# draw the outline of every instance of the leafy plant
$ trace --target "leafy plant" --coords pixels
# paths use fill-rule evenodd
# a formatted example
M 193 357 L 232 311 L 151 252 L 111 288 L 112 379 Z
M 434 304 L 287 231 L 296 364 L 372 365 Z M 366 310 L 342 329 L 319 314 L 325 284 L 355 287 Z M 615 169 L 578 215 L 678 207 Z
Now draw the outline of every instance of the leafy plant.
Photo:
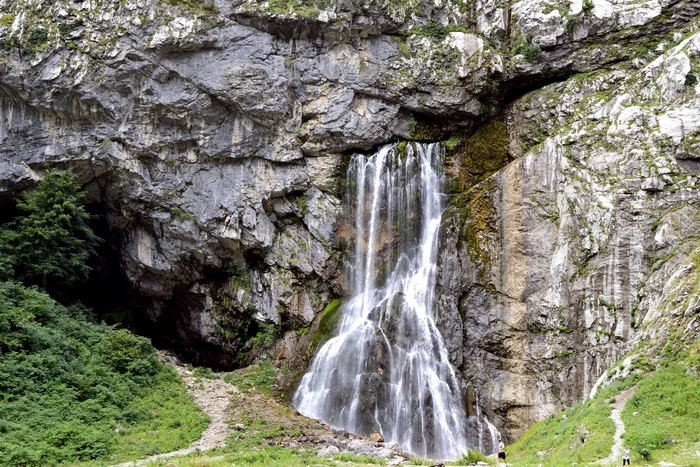
M 529 62 L 534 62 L 540 59 L 541 55 L 541 50 L 539 46 L 535 44 L 523 44 L 518 47 L 515 52 L 517 54 L 523 55 L 525 59 Z
M 469 465 L 476 464 L 479 462 L 485 462 L 491 464 L 492 460 L 487 456 L 481 452 L 477 450 L 469 450 L 464 454 L 456 461 L 461 465 Z
M 208 421 L 190 398 L 175 371 L 159 362 L 149 341 L 123 330 L 91 322 L 82 308 L 60 306 L 44 292 L 12 282 L 1 282 L 0 287 L 0 465 L 35 467 L 82 461 L 99 461 L 101 465 L 135 459 L 184 447 L 198 438 Z
M 17 278 L 29 284 L 38 284 L 45 289 L 49 287 L 67 287 L 86 279 L 90 270 L 86 260 L 93 255 L 101 239 L 95 235 L 89 225 L 90 216 L 79 202 L 84 194 L 74 174 L 70 172 L 58 173 L 52 170 L 47 170 L 43 178 L 36 188 L 26 193 L 16 206 L 22 214 L 0 230 L 0 272 L 6 275 L 13 270 Z

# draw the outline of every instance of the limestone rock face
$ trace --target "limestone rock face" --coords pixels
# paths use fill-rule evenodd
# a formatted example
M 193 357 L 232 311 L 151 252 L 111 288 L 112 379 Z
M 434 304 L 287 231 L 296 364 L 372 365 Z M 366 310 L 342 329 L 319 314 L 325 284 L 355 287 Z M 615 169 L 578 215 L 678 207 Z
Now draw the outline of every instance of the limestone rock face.
M 454 195 L 443 230 L 439 291 L 445 321 L 459 323 L 460 332 L 448 339 L 466 380 L 483 390 L 481 398 L 493 418 L 515 438 L 534 422 L 585 397 L 608 368 L 626 354 L 638 340 L 660 333 L 652 322 L 669 320 L 668 314 L 688 315 L 683 322 L 695 333 L 690 303 L 664 313 L 665 304 L 694 282 L 694 276 L 679 281 L 694 269 L 700 218 L 700 167 L 690 161 L 698 157 L 697 132 L 700 121 L 700 86 L 688 75 L 699 66 L 700 32 L 692 33 L 648 65 L 637 69 L 626 64 L 547 86 L 516 101 L 506 111 L 511 148 L 533 148 L 467 193 Z
M 87 188 L 91 205 L 101 205 L 120 271 L 141 302 L 153 335 L 166 335 L 165 343 L 198 364 L 239 366 L 262 322 L 286 332 L 277 349 L 301 368 L 316 341 L 305 333 L 332 298 L 342 296 L 342 186 L 348 153 L 371 150 L 394 139 L 438 140 L 455 131 L 471 131 L 506 108 L 510 154 L 518 159 L 471 190 L 445 216 L 437 317 L 454 361 L 497 426 L 516 435 L 535 420 L 581 397 L 624 351 L 629 338 L 661 299 L 643 284 L 664 284 L 676 260 L 659 263 L 693 235 L 698 147 L 698 77 L 697 37 L 693 35 L 700 4 L 696 0 L 438 1 L 293 2 L 166 0 L 0 0 L 0 206 L 40 180 L 45 165 L 74 170 Z M 683 206 L 684 222 L 670 214 Z

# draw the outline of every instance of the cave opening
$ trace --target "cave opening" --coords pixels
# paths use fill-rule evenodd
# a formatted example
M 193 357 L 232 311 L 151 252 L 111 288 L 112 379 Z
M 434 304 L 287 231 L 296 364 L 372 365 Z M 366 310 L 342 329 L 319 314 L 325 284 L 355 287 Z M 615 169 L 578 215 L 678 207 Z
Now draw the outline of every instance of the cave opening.
M 243 344 L 250 336 L 260 332 L 260 326 L 251 316 L 234 318 L 226 336 L 208 340 L 201 326 L 214 325 L 212 316 L 202 316 L 201 311 L 208 308 L 207 296 L 192 290 L 189 284 L 182 284 L 175 287 L 170 297 L 150 297 L 141 292 L 127 277 L 123 259 L 125 243 L 128 235 L 127 231 L 110 224 L 109 219 L 111 206 L 99 201 L 84 205 L 91 216 L 90 225 L 96 235 L 102 239 L 96 253 L 88 260 L 91 270 L 87 280 L 56 297 L 60 301 L 66 304 L 80 303 L 89 309 L 97 321 L 118 326 L 150 339 L 156 348 L 173 352 L 182 362 L 198 366 L 205 366 L 217 370 L 230 370 L 240 368 L 246 361 L 239 356 Z M 221 283 L 228 277 L 224 270 L 206 270 L 200 282 L 210 284 Z M 238 334 L 233 339 L 230 334 Z

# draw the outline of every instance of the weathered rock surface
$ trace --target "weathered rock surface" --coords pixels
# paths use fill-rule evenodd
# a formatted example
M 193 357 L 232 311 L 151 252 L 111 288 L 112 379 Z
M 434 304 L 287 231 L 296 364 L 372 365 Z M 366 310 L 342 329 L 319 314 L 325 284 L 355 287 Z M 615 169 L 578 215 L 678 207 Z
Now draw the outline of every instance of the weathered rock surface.
M 696 142 L 700 120 L 700 87 L 692 77 L 700 64 L 700 33 L 692 32 L 645 67 L 637 68 L 628 63 L 545 87 L 514 102 L 506 112 L 511 148 L 535 147 L 468 192 L 454 196 L 444 227 L 439 298 L 450 327 L 462 329 L 449 340 L 467 382 L 478 388 L 488 415 L 515 438 L 534 422 L 586 396 L 601 375 L 639 341 L 665 331 L 650 322 L 685 314 L 682 324 L 695 334 L 692 303 L 670 311 L 661 306 L 680 293 L 672 280 L 692 272 L 700 227 L 700 169 L 692 161 L 700 156 Z M 696 282 L 692 277 L 684 281 L 686 289 Z
M 697 230 L 698 87 L 689 76 L 699 77 L 697 35 L 687 39 L 700 6 L 695 0 L 443 1 L 289 2 L 168 0 L 104 1 L 0 0 L 0 203 L 4 205 L 39 179 L 45 164 L 75 170 L 88 189 L 91 203 L 102 205 L 121 271 L 144 305 L 145 320 L 186 358 L 210 365 L 237 366 L 242 350 L 251 351 L 260 322 L 287 332 L 277 350 L 300 365 L 318 342 L 305 332 L 332 298 L 342 295 L 341 273 L 342 183 L 346 153 L 369 150 L 394 138 L 439 139 L 454 130 L 471 130 L 510 103 L 505 115 L 511 156 L 519 158 L 454 202 L 444 227 L 441 267 L 439 323 L 450 347 L 452 358 L 497 426 L 515 436 L 534 421 L 583 396 L 610 364 L 622 356 L 642 323 L 660 309 L 666 284 L 687 257 L 684 247 Z M 519 98 L 524 92 L 573 75 L 600 69 Z

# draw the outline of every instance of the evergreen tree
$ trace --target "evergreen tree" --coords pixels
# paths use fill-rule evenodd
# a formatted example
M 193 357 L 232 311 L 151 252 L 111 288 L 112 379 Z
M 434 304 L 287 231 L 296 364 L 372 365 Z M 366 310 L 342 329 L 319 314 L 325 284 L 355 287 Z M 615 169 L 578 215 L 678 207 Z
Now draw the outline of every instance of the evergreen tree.
M 21 215 L 10 223 L 0 234 L 0 276 L 4 271 L 14 271 L 16 278 L 28 283 L 39 284 L 45 289 L 49 286 L 67 286 L 86 279 L 90 269 L 87 262 L 101 239 L 94 234 L 88 223 L 90 216 L 79 203 L 84 194 L 74 174 L 70 172 L 57 173 L 53 170 L 47 170 L 38 186 L 24 195 L 17 205 Z

